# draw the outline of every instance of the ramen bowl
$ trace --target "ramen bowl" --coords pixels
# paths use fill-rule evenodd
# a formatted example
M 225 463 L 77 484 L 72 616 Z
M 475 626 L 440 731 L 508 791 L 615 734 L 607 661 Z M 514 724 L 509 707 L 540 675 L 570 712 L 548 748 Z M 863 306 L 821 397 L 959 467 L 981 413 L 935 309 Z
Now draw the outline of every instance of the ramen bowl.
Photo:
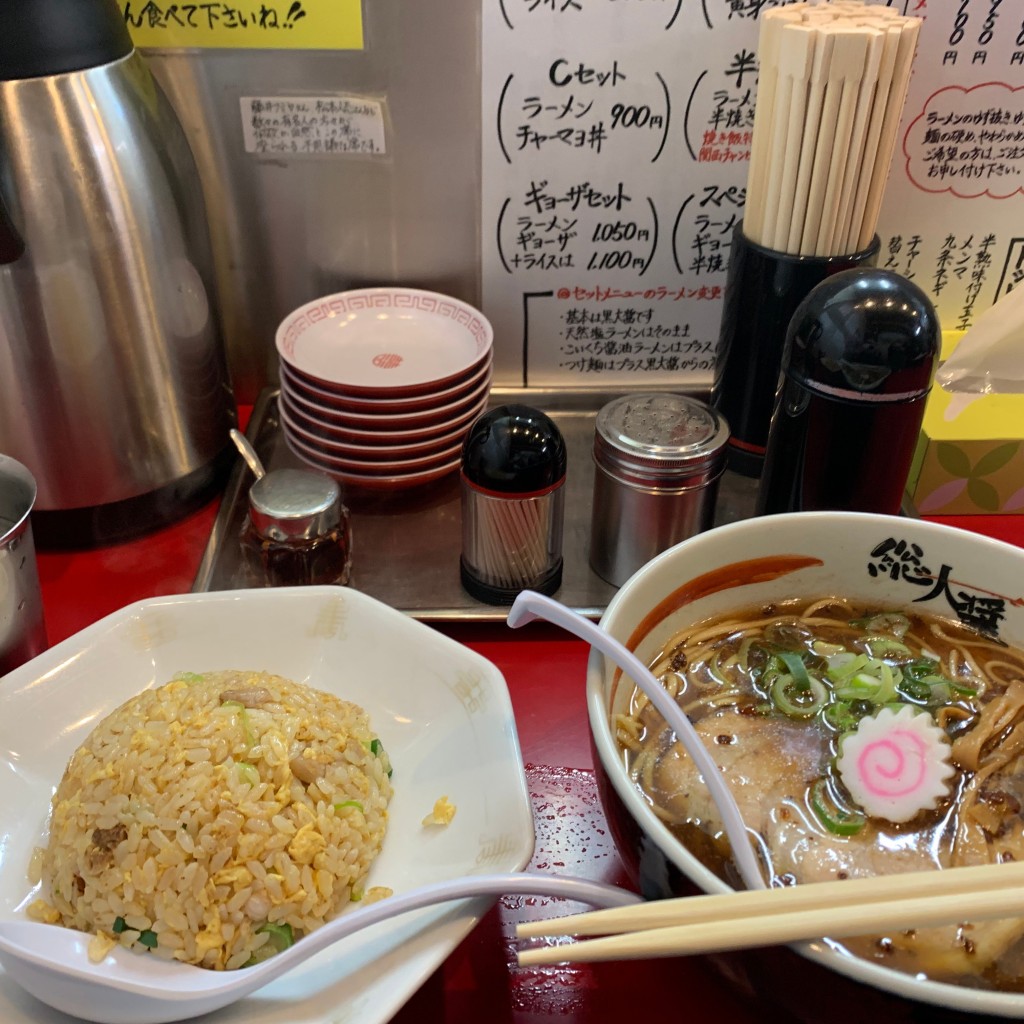
M 770 608 L 786 602 L 839 596 L 860 609 L 901 610 L 959 621 L 1015 648 L 1024 641 L 1024 549 L 944 525 L 871 514 L 819 512 L 786 514 L 749 520 L 708 531 L 671 548 L 642 567 L 615 593 L 600 623 L 650 665 L 675 636 L 695 624 L 737 613 Z M 892 1022 L 1024 1018 L 1024 992 L 998 991 L 959 981 L 940 981 L 885 965 L 884 956 L 856 957 L 829 939 L 720 955 L 712 959 L 740 989 L 791 1020 L 843 1022 L 877 1018 Z M 616 734 L 616 715 L 627 712 L 634 685 L 597 651 L 588 661 L 587 700 L 599 793 L 617 848 L 640 891 L 648 898 L 728 891 L 727 873 L 716 872 L 697 856 L 695 841 L 678 838 L 632 778 Z M 823 827 L 814 839 L 830 854 L 842 840 Z M 745 765 L 756 778 L 759 764 Z

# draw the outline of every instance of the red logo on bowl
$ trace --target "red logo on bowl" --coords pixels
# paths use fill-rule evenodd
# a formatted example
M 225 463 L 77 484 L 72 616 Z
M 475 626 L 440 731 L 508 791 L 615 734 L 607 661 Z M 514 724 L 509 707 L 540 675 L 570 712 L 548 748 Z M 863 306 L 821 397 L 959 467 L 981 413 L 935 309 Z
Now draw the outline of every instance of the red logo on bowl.
M 394 353 L 381 353 L 373 357 L 372 364 L 377 367 L 383 369 L 396 369 L 403 361 L 402 356 Z

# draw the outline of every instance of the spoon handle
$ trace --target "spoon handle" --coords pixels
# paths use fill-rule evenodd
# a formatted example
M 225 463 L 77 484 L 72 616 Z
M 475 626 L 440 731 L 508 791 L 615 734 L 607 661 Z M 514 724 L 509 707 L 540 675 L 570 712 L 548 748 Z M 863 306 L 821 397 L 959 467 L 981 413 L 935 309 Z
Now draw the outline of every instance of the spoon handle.
M 233 427 L 229 433 L 233 442 L 257 480 L 266 475 L 265 469 L 255 450 L 245 435 Z
M 353 933 L 402 914 L 453 900 L 475 897 L 519 894 L 566 898 L 601 908 L 624 906 L 644 902 L 637 894 L 618 887 L 578 877 L 514 872 L 462 877 L 430 884 L 390 896 L 367 906 L 347 913 L 305 936 L 296 944 L 276 954 L 256 967 L 240 972 L 239 978 L 244 985 L 246 978 L 253 981 L 259 976 L 258 984 L 244 986 L 250 991 L 263 986 L 323 949 Z
M 587 642 L 606 656 L 633 679 L 660 713 L 699 769 L 719 812 L 740 873 L 746 886 L 751 889 L 766 887 L 757 858 L 754 852 L 738 805 L 714 760 L 687 716 L 643 662 L 632 652 L 600 626 L 557 601 L 534 591 L 524 590 L 515 599 L 507 617 L 508 626 L 515 628 L 539 618 L 559 626 Z

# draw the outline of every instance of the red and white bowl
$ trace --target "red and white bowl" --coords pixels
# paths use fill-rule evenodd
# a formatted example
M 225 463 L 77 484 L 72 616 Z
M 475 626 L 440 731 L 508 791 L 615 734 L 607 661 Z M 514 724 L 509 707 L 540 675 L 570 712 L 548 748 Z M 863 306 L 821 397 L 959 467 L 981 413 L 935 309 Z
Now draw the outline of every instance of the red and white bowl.
M 281 385 L 292 394 L 301 398 L 312 406 L 326 410 L 383 415 L 410 413 L 429 410 L 452 403 L 477 392 L 491 375 L 491 360 L 486 360 L 457 382 L 427 393 L 412 395 L 396 394 L 389 391 L 372 397 L 343 395 L 312 383 L 302 377 L 282 361 L 280 365 Z
M 365 463 L 369 465 L 389 465 L 414 459 L 431 457 L 461 446 L 466 431 L 465 427 L 447 431 L 438 437 L 407 444 L 360 444 L 334 439 L 318 428 L 313 430 L 305 425 L 283 405 L 279 410 L 282 427 L 292 438 L 311 451 L 325 456 Z
M 454 419 L 426 425 L 383 429 L 378 425 L 365 428 L 342 425 L 318 418 L 297 404 L 292 397 L 282 391 L 279 400 L 279 410 L 285 411 L 292 425 L 296 425 L 317 436 L 357 446 L 372 447 L 386 447 L 424 444 L 444 438 L 449 434 L 461 430 L 463 434 L 478 414 L 476 402 L 467 411 Z
M 473 391 L 450 402 L 429 408 L 399 413 L 378 413 L 348 408 L 329 408 L 319 405 L 296 393 L 282 380 L 282 393 L 287 401 L 318 422 L 349 429 L 376 430 L 384 433 L 450 424 L 474 410 L 482 410 L 486 405 L 490 389 L 491 379 L 489 374 Z
M 435 481 L 457 470 L 461 462 L 461 447 L 455 450 L 455 454 L 439 461 L 427 460 L 417 468 L 410 470 L 383 467 L 371 472 L 339 466 L 335 460 L 325 458 L 307 450 L 286 435 L 285 439 L 288 446 L 297 457 L 309 465 L 334 477 L 343 483 L 364 489 L 377 490 L 387 490 L 411 487 Z
M 400 287 L 380 287 L 346 291 L 312 300 L 287 315 L 277 329 L 275 340 L 280 359 L 305 382 L 342 396 L 361 398 L 428 395 L 458 384 L 490 361 L 494 330 L 481 312 L 459 300 L 436 292 Z
M 902 517 L 840 512 L 802 512 L 755 518 L 712 529 L 672 547 L 640 568 L 613 596 L 600 624 L 648 664 L 680 630 L 722 615 L 777 604 L 789 599 L 840 596 L 863 606 L 882 609 L 912 608 L 973 622 L 976 608 L 998 609 L 997 637 L 1018 647 L 1024 644 L 1024 549 L 949 526 Z M 756 992 L 768 1020 L 854 1024 L 864 1020 L 969 1022 L 973 1016 L 1024 1018 L 1024 992 L 983 990 L 975 983 L 928 980 L 923 974 L 903 973 L 883 961 L 847 955 L 823 940 L 720 955 L 714 959 L 743 991 Z M 700 859 L 698 845 L 688 846 L 659 816 L 626 767 L 615 725 L 618 714 L 627 708 L 632 688 L 612 662 L 593 650 L 587 668 L 587 699 L 599 795 L 616 845 L 640 890 L 651 898 L 728 890 L 727 884 Z M 818 840 L 820 858 L 849 840 L 825 833 Z M 751 763 L 748 775 L 755 779 L 759 765 Z M 948 576 L 949 586 L 934 585 Z
M 457 468 L 465 434 L 487 405 L 491 386 L 493 329 L 481 313 L 457 299 L 418 289 L 383 287 L 342 292 L 309 302 L 284 318 L 275 338 L 280 358 L 280 410 L 282 432 L 290 448 L 305 461 L 349 483 L 375 487 L 401 487 L 426 482 Z

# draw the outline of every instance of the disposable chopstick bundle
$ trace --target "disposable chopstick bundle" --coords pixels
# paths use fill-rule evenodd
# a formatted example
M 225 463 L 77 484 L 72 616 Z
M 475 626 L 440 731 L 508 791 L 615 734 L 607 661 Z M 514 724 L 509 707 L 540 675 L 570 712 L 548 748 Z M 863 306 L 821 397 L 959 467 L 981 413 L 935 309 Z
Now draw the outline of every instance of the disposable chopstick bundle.
M 900 15 L 891 8 L 848 0 L 835 0 L 826 4 L 800 3 L 766 11 L 761 18 L 759 92 L 753 131 L 744 226 L 746 237 L 766 247 L 791 254 L 825 256 L 848 254 L 865 247 L 873 236 L 897 137 L 921 20 Z
M 886 181 L 894 152 L 902 113 L 909 85 L 913 58 L 916 50 L 921 24 L 921 19 L 908 19 L 901 31 L 892 81 L 886 96 L 886 105 L 882 117 L 879 144 L 868 185 L 867 198 L 859 210 L 861 218 L 858 248 L 866 246 L 875 233 Z
M 762 237 L 775 240 L 780 230 L 788 230 L 795 199 L 794 188 L 807 114 L 808 92 L 806 84 L 813 71 L 812 65 L 818 33 L 811 25 L 798 24 L 782 35 L 779 44 L 779 68 L 775 101 L 780 117 L 778 130 L 774 132 L 769 142 L 770 156 L 768 165 Z
M 773 193 L 767 178 L 769 167 L 779 168 L 764 150 L 784 136 L 785 119 L 789 113 L 788 104 L 780 104 L 776 102 L 781 63 L 779 53 L 782 25 L 792 17 L 788 13 L 792 8 L 777 8 L 772 18 L 762 21 L 760 41 L 761 61 L 748 176 L 748 195 L 745 218 L 745 229 L 749 237 L 760 241 L 765 230 L 763 224 L 767 216 L 766 205 Z M 797 10 L 795 16 L 798 25 L 803 21 Z
M 839 21 L 827 30 L 832 35 L 833 43 L 812 170 L 809 195 L 800 248 L 800 253 L 828 254 L 841 202 L 842 173 L 846 165 L 845 155 L 850 148 L 856 110 L 866 68 L 870 34 L 858 26 L 848 26 Z
M 865 208 L 875 175 L 875 165 L 878 160 L 883 126 L 888 116 L 886 109 L 890 101 L 893 78 L 896 73 L 897 60 L 905 33 L 904 25 L 894 22 L 884 26 L 884 38 L 879 63 L 875 88 L 871 96 L 871 108 L 868 115 L 864 133 L 863 146 L 855 170 L 855 175 L 847 192 L 850 205 L 845 223 L 847 234 L 840 244 L 843 252 L 857 251 L 863 247 L 859 243 Z
M 523 949 L 518 956 L 521 964 L 592 961 L 695 954 L 828 937 L 837 937 L 1024 915 L 1024 863 L 1013 862 L 804 885 L 780 889 L 734 892 L 661 901 L 575 915 L 547 922 L 531 922 L 517 927 L 517 937 L 600 935 L 604 937 L 576 943 Z

